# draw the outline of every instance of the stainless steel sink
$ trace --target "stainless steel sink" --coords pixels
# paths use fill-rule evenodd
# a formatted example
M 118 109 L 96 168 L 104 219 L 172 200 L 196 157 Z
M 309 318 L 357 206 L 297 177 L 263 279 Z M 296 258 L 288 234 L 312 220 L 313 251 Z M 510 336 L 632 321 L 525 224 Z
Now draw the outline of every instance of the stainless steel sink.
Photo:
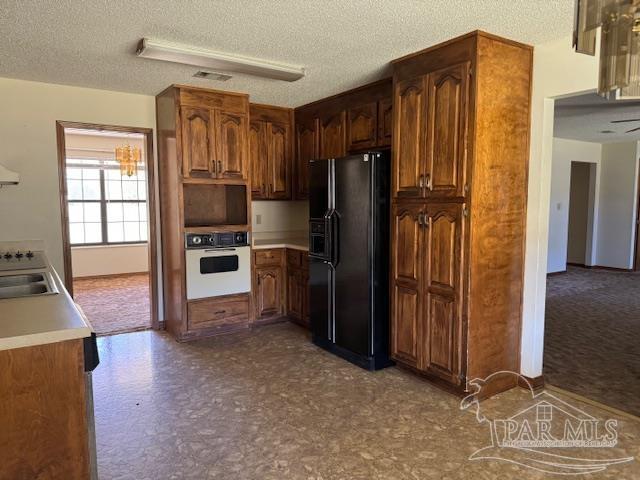
M 42 272 L 44 273 L 24 274 L 0 276 L 0 300 L 10 298 L 29 297 L 55 294 L 59 293 L 56 287 L 50 272 Z

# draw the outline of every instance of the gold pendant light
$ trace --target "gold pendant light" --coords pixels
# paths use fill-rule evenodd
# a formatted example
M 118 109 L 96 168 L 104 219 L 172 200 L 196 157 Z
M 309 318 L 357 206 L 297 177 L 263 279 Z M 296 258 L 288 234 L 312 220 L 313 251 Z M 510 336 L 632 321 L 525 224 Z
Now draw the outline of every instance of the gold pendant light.
M 596 48 L 596 30 L 601 26 L 601 46 L 600 50 L 598 94 L 604 97 L 614 99 L 640 97 L 640 0 L 576 0 L 576 13 L 573 43 L 574 49 L 578 52 L 594 56 Z
M 116 160 L 119 164 L 121 173 L 122 176 L 126 175 L 130 177 L 136 174 L 139 165 L 141 161 L 141 149 L 138 147 L 132 147 L 129 145 L 115 148 L 115 154 Z

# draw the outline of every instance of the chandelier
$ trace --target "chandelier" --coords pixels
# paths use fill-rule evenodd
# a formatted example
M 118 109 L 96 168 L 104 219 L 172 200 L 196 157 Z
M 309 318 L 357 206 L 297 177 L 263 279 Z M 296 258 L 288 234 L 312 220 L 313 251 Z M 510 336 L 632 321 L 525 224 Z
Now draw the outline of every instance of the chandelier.
M 118 147 L 115 150 L 115 157 L 120 167 L 120 171 L 122 176 L 126 175 L 130 177 L 137 173 L 138 166 L 141 162 L 141 151 L 139 147 L 132 147 L 129 145 Z
M 640 0 L 576 0 L 576 13 L 573 45 L 576 52 L 594 56 L 596 49 L 596 30 L 601 27 L 601 45 L 600 50 L 598 94 L 606 98 L 613 99 L 640 97 Z

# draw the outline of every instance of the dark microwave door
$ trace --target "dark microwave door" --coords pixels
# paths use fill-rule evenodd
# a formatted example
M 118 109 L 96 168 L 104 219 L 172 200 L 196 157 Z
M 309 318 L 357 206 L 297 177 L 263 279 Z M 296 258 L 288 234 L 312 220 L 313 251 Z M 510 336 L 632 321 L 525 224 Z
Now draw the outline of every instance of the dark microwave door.
M 200 274 L 211 274 L 229 272 L 237 271 L 239 268 L 239 259 L 237 254 L 230 254 L 232 255 L 216 256 L 207 256 L 200 258 Z

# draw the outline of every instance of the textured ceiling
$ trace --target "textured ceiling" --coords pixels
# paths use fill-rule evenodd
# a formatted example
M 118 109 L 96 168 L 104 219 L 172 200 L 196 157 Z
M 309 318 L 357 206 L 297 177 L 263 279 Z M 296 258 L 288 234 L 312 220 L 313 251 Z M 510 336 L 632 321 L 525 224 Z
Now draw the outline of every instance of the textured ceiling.
M 640 127 L 640 122 L 610 123 L 614 120 L 640 119 L 640 100 L 607 100 L 593 93 L 556 100 L 555 106 L 554 136 L 564 138 L 599 143 L 608 143 L 632 141 L 640 141 L 640 130 L 626 134 L 628 130 Z M 608 130 L 610 133 L 601 133 Z
M 252 101 L 290 106 L 297 106 L 380 78 L 388 74 L 388 61 L 478 28 L 532 45 L 571 34 L 574 0 L 306 0 L 86 0 L 0 0 L 0 27 L 3 43 L 0 53 L 0 76 L 38 81 L 154 95 L 172 83 L 185 83 L 250 93 Z M 198 68 L 138 58 L 134 55 L 137 42 L 142 36 L 306 67 L 307 76 L 300 81 L 289 83 L 238 75 L 224 83 L 192 78 Z

